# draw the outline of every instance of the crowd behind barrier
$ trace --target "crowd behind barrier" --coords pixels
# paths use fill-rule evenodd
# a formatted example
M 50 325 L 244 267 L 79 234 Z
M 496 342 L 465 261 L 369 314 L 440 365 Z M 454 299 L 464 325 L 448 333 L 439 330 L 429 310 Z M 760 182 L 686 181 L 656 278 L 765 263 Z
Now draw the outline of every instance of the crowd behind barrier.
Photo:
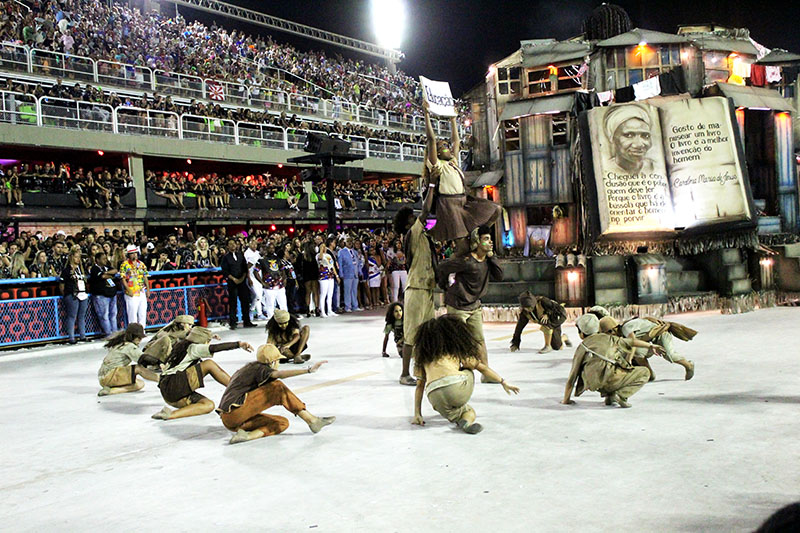
M 276 264 L 280 275 L 264 276 L 270 283 L 286 291 L 288 311 L 299 314 L 320 313 L 318 276 L 323 265 L 331 266 L 330 276 L 336 280 L 333 297 L 333 311 L 339 311 L 343 305 L 340 272 L 340 253 L 347 245 L 357 269 L 359 308 L 379 307 L 398 299 L 405 287 L 405 262 L 400 237 L 392 231 L 381 228 L 353 230 L 330 234 L 319 231 L 257 231 L 227 236 L 222 229 L 197 237 L 181 229 L 165 237 L 147 236 L 142 233 L 109 228 L 100 233 L 88 228 L 70 236 L 62 230 L 51 236 L 22 232 L 17 236 L 5 234 L 0 246 L 0 320 L 0 347 L 67 339 L 65 297 L 62 292 L 66 278 L 69 274 L 68 259 L 71 253 L 79 259 L 81 270 L 91 273 L 94 265 L 103 264 L 105 256 L 112 272 L 118 270 L 124 261 L 126 248 L 135 244 L 141 252 L 141 258 L 150 275 L 147 314 L 147 327 L 163 325 L 178 314 L 197 314 L 197 307 L 203 300 L 208 320 L 221 320 L 227 316 L 227 288 L 218 267 L 230 241 L 234 240 L 240 253 L 256 257 L 254 268 L 265 268 L 270 261 Z M 91 305 L 85 319 L 87 336 L 101 334 L 95 307 Z M 121 292 L 116 292 L 117 326 L 123 327 L 126 317 Z M 444 243 L 435 249 L 442 259 L 452 254 L 452 243 Z M 241 310 L 259 317 L 257 309 Z
M 206 141 L 289 150 L 302 150 L 309 132 L 338 136 L 352 143 L 351 152 L 366 157 L 418 162 L 423 162 L 425 149 L 423 136 L 385 129 L 375 130 L 362 125 L 351 123 L 316 121 L 292 115 L 257 112 L 247 109 L 234 109 L 194 102 L 186 106 L 173 103 L 170 98 L 156 95 L 152 98 L 146 95 L 136 101 L 129 98 L 123 99 L 115 93 L 105 93 L 91 86 L 82 87 L 78 86 L 68 87 L 59 80 L 51 87 L 8 81 L 4 90 L 0 84 L 0 121 L 17 125 L 54 127 L 92 131 Z M 462 162 L 468 159 L 468 149 L 460 153 Z M 464 139 L 464 145 L 469 147 L 470 136 Z
M 83 166 L 72 170 L 67 162 L 56 165 L 53 161 L 42 163 L 17 163 L 0 168 L 0 176 L 8 205 L 23 206 L 22 192 L 34 193 L 75 194 L 84 208 L 123 208 L 120 199 L 133 190 L 134 184 L 126 169 L 100 167 L 84 170 Z
M 392 127 L 425 130 L 420 107 L 421 89 L 417 80 L 399 71 L 391 74 L 387 68 L 361 60 L 327 57 L 323 52 L 303 52 L 268 38 L 254 37 L 178 17 L 166 18 L 154 12 L 144 14 L 121 3 L 105 3 L 98 0 L 67 0 L 35 2 L 32 11 L 26 11 L 16 2 L 4 0 L 0 4 L 5 15 L 0 31 L 2 65 L 6 68 L 103 84 L 125 86 L 194 98 L 221 99 L 239 105 L 294 105 L 309 113 L 336 118 L 346 114 L 353 120 Z M 467 124 L 468 105 L 461 103 L 462 116 Z M 450 128 L 444 121 L 436 127 Z
M 134 185 L 126 169 L 102 167 L 85 168 L 81 166 L 73 167 L 70 163 L 49 161 L 19 161 L 0 167 L 0 175 L 7 205 L 23 206 L 22 193 L 73 194 L 84 208 L 122 208 L 121 199 L 133 190 Z M 306 194 L 299 174 L 285 178 L 274 177 L 270 173 L 242 175 L 207 173 L 173 172 L 146 170 L 145 180 L 148 190 L 165 199 L 170 206 L 185 210 L 184 198 L 195 198 L 197 209 L 230 208 L 230 199 L 283 200 L 285 206 L 300 211 L 299 202 Z M 373 210 L 385 209 L 388 203 L 414 203 L 419 200 L 415 181 L 394 179 L 377 183 L 337 182 L 335 187 L 337 207 L 341 209 L 356 209 L 356 202 L 363 201 Z M 312 185 L 311 202 L 325 201 L 324 183 L 316 183 Z
M 153 193 L 166 199 L 171 207 L 186 210 L 184 199 L 195 198 L 197 209 L 230 208 L 231 198 L 248 199 L 283 200 L 290 209 L 300 210 L 300 200 L 306 196 L 299 174 L 285 179 L 276 177 L 268 173 L 253 175 L 240 175 L 196 174 L 188 172 L 162 172 L 158 173 L 147 170 L 146 175 L 146 184 Z M 366 202 L 372 211 L 386 208 L 388 203 L 416 203 L 420 198 L 413 181 L 393 180 L 379 184 L 360 182 L 353 183 L 348 180 L 334 184 L 335 204 L 338 209 L 356 210 L 358 201 Z M 325 202 L 324 184 L 314 183 L 309 199 L 311 203 Z

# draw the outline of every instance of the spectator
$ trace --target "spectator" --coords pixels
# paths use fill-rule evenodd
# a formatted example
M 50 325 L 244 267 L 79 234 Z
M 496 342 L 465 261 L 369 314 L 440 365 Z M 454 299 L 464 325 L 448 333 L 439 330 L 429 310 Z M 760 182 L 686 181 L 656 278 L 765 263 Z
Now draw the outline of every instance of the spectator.
M 249 315 L 250 303 L 249 273 L 248 272 L 247 263 L 236 239 L 229 239 L 227 245 L 228 253 L 222 258 L 220 267 L 224 278 L 227 282 L 229 311 L 229 325 L 231 330 L 236 330 L 238 321 L 237 314 L 237 299 L 241 306 L 244 327 L 257 327 L 252 322 Z
M 104 337 L 108 337 L 117 330 L 117 309 L 116 296 L 118 289 L 114 276 L 119 272 L 110 267 L 106 252 L 98 252 L 94 257 L 95 261 L 90 271 L 90 289 L 94 309 Z
M 70 344 L 76 344 L 75 333 L 76 322 L 80 341 L 88 341 L 85 330 L 88 301 L 87 284 L 88 276 L 84 268 L 81 257 L 81 248 L 76 245 L 70 249 L 68 262 L 61 273 L 61 290 L 66 311 L 66 329 Z
M 123 288 L 128 321 L 128 323 L 138 323 L 146 328 L 147 312 L 147 301 L 150 291 L 147 267 L 138 259 L 139 253 L 139 247 L 134 244 L 130 244 L 125 248 L 126 259 L 119 268 Z

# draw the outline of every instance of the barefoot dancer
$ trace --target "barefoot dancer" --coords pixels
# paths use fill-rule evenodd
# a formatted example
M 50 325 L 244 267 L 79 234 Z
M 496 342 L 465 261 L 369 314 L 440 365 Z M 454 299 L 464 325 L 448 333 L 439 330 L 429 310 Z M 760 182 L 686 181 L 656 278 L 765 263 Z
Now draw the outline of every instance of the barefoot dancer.
M 563 344 L 570 348 L 572 345 L 567 336 L 562 334 L 561 327 L 566 319 L 566 311 L 562 305 L 543 296 L 535 296 L 526 290 L 519 297 L 521 309 L 519 317 L 510 347 L 510 352 L 516 352 L 520 348 L 522 332 L 529 321 L 539 323 L 544 337 L 544 346 L 538 353 L 547 353 L 553 350 L 560 350 Z
M 213 335 L 210 329 L 195 326 L 184 340 L 178 342 L 174 347 L 165 365 L 159 383 L 159 388 L 166 403 L 178 409 L 173 411 L 165 407 L 151 418 L 164 420 L 203 415 L 214 411 L 214 402 L 195 391 L 204 386 L 203 377 L 210 374 L 214 380 L 225 386 L 229 385 L 230 377 L 216 362 L 206 358 L 213 357 L 216 352 L 241 348 L 252 353 L 253 347 L 245 342 L 231 342 L 208 345 Z
M 138 391 L 144 387 L 144 382 L 136 377 L 140 376 L 150 381 L 158 381 L 158 375 L 144 367 L 135 363 L 140 359 L 141 351 L 138 346 L 142 339 L 146 336 L 142 325 L 137 323 L 130 323 L 126 329 L 112 334 L 104 346 L 110 350 L 103 361 L 98 374 L 98 379 L 102 388 L 97 395 L 102 396 Z
M 629 338 L 635 338 L 647 342 L 651 342 L 664 348 L 665 352 L 663 358 L 672 363 L 682 366 L 685 370 L 685 381 L 693 378 L 695 366 L 693 362 L 687 360 L 677 352 L 674 346 L 675 337 L 684 341 L 690 341 L 698 332 L 681 324 L 673 322 L 669 322 L 650 317 L 630 319 L 620 326 L 613 317 L 606 317 L 601 320 L 601 331 Z M 645 350 L 637 349 L 634 355 L 634 364 L 648 368 L 651 374 L 650 381 L 655 380 L 655 375 L 649 363 L 650 354 Z
M 598 391 L 605 399 L 606 406 L 615 403 L 624 408 L 630 407 L 627 399 L 646 384 L 650 375 L 648 368 L 632 366 L 631 360 L 635 348 L 642 348 L 660 355 L 664 353 L 663 348 L 635 339 L 628 339 L 600 332 L 600 322 L 594 314 L 585 314 L 579 318 L 576 324 L 580 337 L 583 341 L 576 350 L 565 389 L 563 404 L 575 404 L 571 397 L 574 388 L 576 396 L 580 396 L 585 390 Z
M 307 344 L 310 334 L 310 330 L 309 326 L 305 326 L 301 327 L 297 319 L 284 310 L 278 309 L 274 314 L 267 324 L 266 328 L 268 335 L 267 342 L 276 346 L 282 355 L 282 362 L 292 362 L 298 364 L 308 361 L 312 355 L 302 352 L 307 348 Z
M 413 424 L 425 425 L 421 412 L 422 397 L 425 393 L 433 408 L 449 421 L 454 423 L 466 433 L 475 434 L 483 429 L 481 425 L 475 422 L 476 413 L 468 403 L 474 389 L 474 379 L 473 370 L 477 370 L 490 381 L 500 383 L 507 394 L 518 394 L 519 388 L 509 384 L 487 365 L 479 359 L 483 347 L 472 334 L 468 326 L 457 317 L 446 315 L 428 321 L 420 325 L 416 341 L 415 372 L 418 378 L 415 396 L 415 407 Z
M 304 403 L 280 380 L 303 374 L 315 372 L 328 361 L 323 360 L 305 369 L 289 370 L 278 370 L 279 362 L 283 355 L 275 346 L 268 344 L 259 347 L 255 361 L 247 364 L 234 374 L 222 397 L 218 411 L 225 427 L 237 433 L 230 440 L 231 444 L 242 442 L 279 434 L 288 428 L 289 422 L 285 417 L 265 414 L 261 412 L 275 405 L 280 405 L 306 422 L 313 433 L 317 433 L 325 426 L 334 422 L 336 417 L 318 417 L 307 411 Z

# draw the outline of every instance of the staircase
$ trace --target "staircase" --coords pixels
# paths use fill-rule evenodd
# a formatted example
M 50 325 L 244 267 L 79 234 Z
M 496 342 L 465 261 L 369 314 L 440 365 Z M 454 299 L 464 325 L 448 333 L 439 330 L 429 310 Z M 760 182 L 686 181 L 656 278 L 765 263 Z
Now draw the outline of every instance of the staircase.
M 504 282 L 489 282 L 487 294 L 480 300 L 485 304 L 500 304 L 511 305 L 518 304 L 519 294 L 526 290 L 534 294 L 555 299 L 555 259 L 544 259 L 508 260 L 501 261 L 504 272 Z
M 744 262 L 739 248 L 728 248 L 703 254 L 699 257 L 705 268 L 706 274 L 721 296 L 730 296 L 749 293 L 752 289 L 747 266 Z

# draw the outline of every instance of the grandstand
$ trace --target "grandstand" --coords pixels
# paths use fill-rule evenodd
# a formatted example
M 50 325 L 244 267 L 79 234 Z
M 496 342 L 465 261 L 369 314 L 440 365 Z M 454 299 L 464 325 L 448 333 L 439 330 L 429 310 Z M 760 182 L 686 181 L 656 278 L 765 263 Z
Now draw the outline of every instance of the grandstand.
M 257 235 L 262 247 L 292 240 L 296 255 L 302 243 L 319 238 L 326 219 L 324 185 L 302 178 L 304 169 L 288 161 L 302 154 L 308 133 L 333 135 L 351 142 L 351 152 L 362 157 L 363 181 L 341 182 L 334 189 L 337 223 L 364 242 L 364 253 L 396 249 L 388 223 L 400 207 L 420 202 L 419 178 L 425 149 L 419 83 L 401 71 L 362 60 L 337 57 L 284 45 L 270 35 L 255 36 L 191 20 L 186 9 L 178 16 L 142 11 L 126 3 L 79 0 L 31 2 L 0 1 L 4 16 L 0 23 L 0 163 L 6 191 L 0 198 L 0 221 L 5 232 L 0 257 L 0 313 L 31 311 L 20 299 L 31 298 L 43 326 L 34 331 L 0 333 L 0 346 L 64 339 L 63 313 L 57 288 L 64 247 L 79 245 L 89 265 L 99 244 L 115 261 L 126 244 L 139 244 L 159 282 L 149 325 L 163 323 L 165 309 L 194 313 L 198 290 L 209 297 L 211 316 L 220 315 L 225 298 L 216 292 L 221 280 L 214 278 L 214 263 L 193 261 L 198 236 L 206 235 L 212 249 L 221 253 L 225 234 Z M 175 250 L 159 263 L 168 233 L 182 238 L 183 261 L 174 262 Z M 449 121 L 434 124 L 440 134 L 449 135 Z M 365 230 L 383 228 L 379 236 Z

